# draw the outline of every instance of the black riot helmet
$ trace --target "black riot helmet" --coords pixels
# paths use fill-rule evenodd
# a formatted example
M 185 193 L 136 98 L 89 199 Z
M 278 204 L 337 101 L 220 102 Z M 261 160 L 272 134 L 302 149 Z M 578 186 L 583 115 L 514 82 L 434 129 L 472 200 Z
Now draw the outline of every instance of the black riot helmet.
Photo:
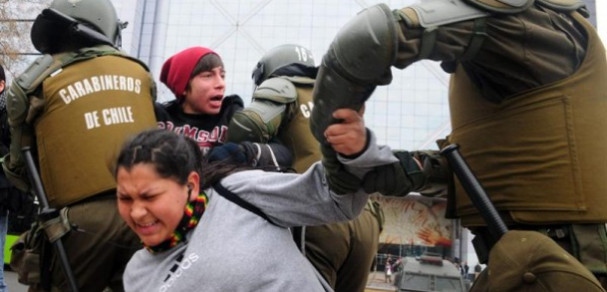
M 81 44 L 84 46 L 102 44 L 115 45 L 120 42 L 121 30 L 127 25 L 118 21 L 118 17 L 114 7 L 110 0 L 54 0 L 48 8 L 43 10 L 41 14 L 36 18 L 32 27 L 31 34 L 32 43 L 36 49 L 42 53 L 55 53 L 58 49 L 58 47 L 68 45 L 72 42 Z
M 267 52 L 259 61 L 253 70 L 252 75 L 253 80 L 256 86 L 258 86 L 280 68 L 293 64 L 299 64 L 311 67 L 315 66 L 314 58 L 312 52 L 306 48 L 302 46 L 291 44 L 286 44 L 274 48 Z

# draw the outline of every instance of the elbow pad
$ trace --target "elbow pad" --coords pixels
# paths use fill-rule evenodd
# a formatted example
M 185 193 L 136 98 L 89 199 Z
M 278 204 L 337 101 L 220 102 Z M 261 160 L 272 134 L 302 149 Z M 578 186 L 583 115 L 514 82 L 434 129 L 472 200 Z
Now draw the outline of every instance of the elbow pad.
M 314 106 L 310 123 L 312 133 L 319 142 L 325 143 L 324 132 L 328 126 L 336 122 L 332 115 L 335 110 L 342 108 L 360 109 L 378 85 L 385 85 L 390 83 L 392 79 L 390 68 L 396 60 L 397 54 L 397 23 L 393 14 L 386 4 L 379 4 L 362 11 L 342 28 L 331 44 L 328 51 L 323 57 L 313 91 Z
M 231 142 L 241 142 L 246 141 L 262 143 L 266 143 L 277 134 L 288 105 L 296 102 L 297 98 L 297 92 L 295 87 L 292 82 L 285 78 L 273 78 L 265 81 L 257 88 L 253 94 L 253 101 L 247 108 L 237 113 L 233 116 L 228 129 L 228 140 Z
M 239 143 L 246 141 L 252 142 L 265 143 L 269 140 L 270 134 L 258 113 L 249 109 L 245 109 L 234 114 L 228 126 L 228 142 Z

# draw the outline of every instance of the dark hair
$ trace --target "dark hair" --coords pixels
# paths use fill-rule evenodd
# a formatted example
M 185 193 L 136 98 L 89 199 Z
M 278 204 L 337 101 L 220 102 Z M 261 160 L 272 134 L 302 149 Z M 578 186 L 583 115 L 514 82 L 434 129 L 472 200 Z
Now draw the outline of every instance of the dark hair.
M 4 94 L 8 87 L 8 84 L 6 84 L 6 78 L 5 71 L 3 65 L 0 65 L 0 82 L 4 81 L 5 83 L 5 85 L 2 91 L 0 91 L 0 97 L 3 93 Z
M 197 144 L 191 139 L 163 129 L 152 129 L 140 133 L 132 139 L 124 144 L 119 154 L 114 171 L 114 176 L 116 177 L 118 169 L 122 167 L 129 171 L 134 166 L 138 164 L 152 164 L 161 177 L 173 179 L 178 183 L 182 185 L 186 185 L 189 174 L 193 171 L 201 174 L 202 158 L 202 154 Z
M 239 171 L 253 169 L 241 161 L 230 159 L 208 163 L 202 154 L 199 147 L 195 141 L 188 137 L 163 129 L 153 129 L 144 131 L 138 134 L 133 138 L 125 143 L 120 152 L 114 168 L 114 177 L 116 177 L 118 169 L 122 167 L 128 171 L 134 166 L 138 164 L 153 164 L 158 174 L 163 178 L 173 179 L 178 183 L 182 185 L 186 185 L 189 174 L 193 171 L 200 174 L 200 189 L 205 190 L 228 175 Z
M 189 80 L 186 86 L 186 91 L 191 91 L 190 82 L 194 77 L 203 72 L 210 71 L 217 67 L 222 67 L 224 66 L 223 62 L 219 56 L 213 53 L 209 53 L 201 58 L 197 63 L 192 72 L 189 78 Z M 185 98 L 180 101 L 185 102 Z
M 3 65 L 0 65 L 0 81 L 6 81 L 5 71 Z
M 209 53 L 202 57 L 197 63 L 192 72 L 190 76 L 190 80 L 199 74 L 203 72 L 210 71 L 215 68 L 218 67 L 223 67 L 224 65 L 222 59 L 217 55 L 213 53 Z

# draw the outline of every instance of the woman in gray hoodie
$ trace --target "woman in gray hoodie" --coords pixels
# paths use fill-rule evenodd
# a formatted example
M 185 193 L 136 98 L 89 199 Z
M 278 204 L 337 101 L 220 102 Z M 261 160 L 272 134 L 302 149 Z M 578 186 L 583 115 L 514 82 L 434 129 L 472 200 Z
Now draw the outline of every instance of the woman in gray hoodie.
M 319 161 L 302 174 L 267 172 L 257 169 L 248 169 L 241 164 L 219 161 L 209 164 L 204 161 L 196 143 L 189 139 L 168 131 L 152 130 L 137 135 L 132 141 L 126 143 L 120 153 L 116 167 L 118 205 L 121 216 L 138 235 L 146 248 L 137 252 L 128 264 L 124 277 L 125 291 L 333 291 L 299 251 L 288 229 L 293 226 L 314 225 L 350 220 L 357 216 L 365 206 L 368 196 L 362 188 L 350 193 L 336 192 L 330 189 L 324 166 Z M 340 154 L 337 159 L 344 169 L 360 178 L 374 166 L 393 163 L 395 159 L 389 148 L 376 146 L 373 133 L 366 129 L 362 118 L 357 112 L 345 109 L 336 111 L 335 118 L 345 121 L 327 128 L 326 136 L 333 149 Z

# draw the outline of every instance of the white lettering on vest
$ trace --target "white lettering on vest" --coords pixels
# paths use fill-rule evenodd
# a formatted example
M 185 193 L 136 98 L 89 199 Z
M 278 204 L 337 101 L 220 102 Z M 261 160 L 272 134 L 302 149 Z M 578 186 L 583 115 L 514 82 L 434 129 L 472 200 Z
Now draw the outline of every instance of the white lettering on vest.
M 141 91 L 142 82 L 140 79 L 132 77 L 116 75 L 103 75 L 101 76 L 95 76 L 74 82 L 59 90 L 59 95 L 66 105 L 82 97 L 95 93 L 104 91 L 115 90 L 135 93 L 140 95 Z
M 314 106 L 313 102 L 309 101 L 307 105 L 306 104 L 302 104 L 300 105 L 300 109 L 302 113 L 302 115 L 306 118 L 310 118 L 311 114 L 311 112 Z
M 105 125 L 110 125 L 128 123 L 134 123 L 133 115 L 131 107 L 118 107 L 116 108 L 111 108 L 102 110 L 102 114 L 103 120 Z

